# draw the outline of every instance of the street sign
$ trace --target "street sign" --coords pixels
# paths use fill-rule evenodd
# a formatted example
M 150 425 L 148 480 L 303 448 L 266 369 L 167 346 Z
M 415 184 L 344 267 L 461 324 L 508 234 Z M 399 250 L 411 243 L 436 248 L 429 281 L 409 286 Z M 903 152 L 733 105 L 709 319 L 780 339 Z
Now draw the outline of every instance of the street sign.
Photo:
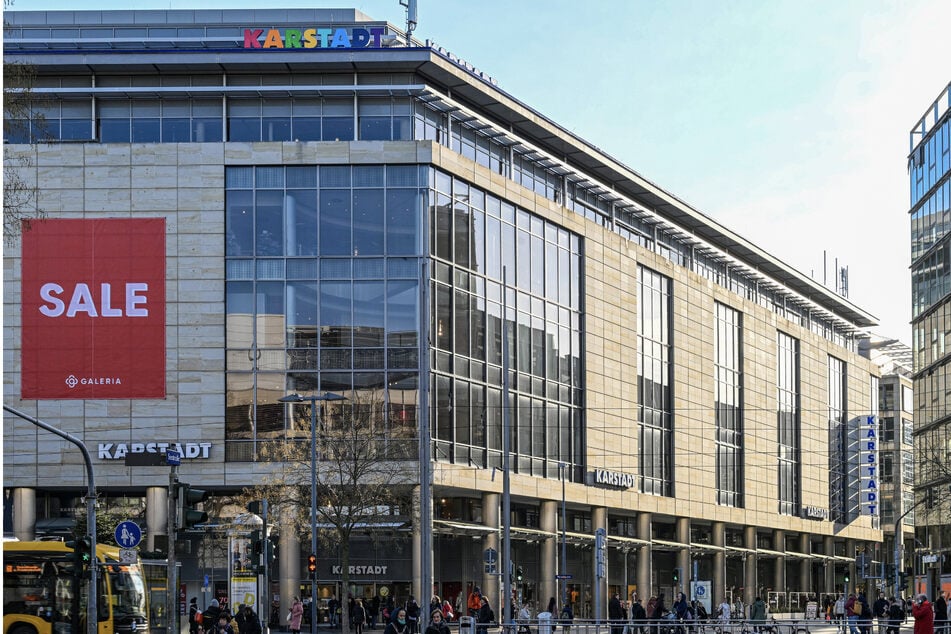
M 140 527 L 135 522 L 129 521 L 123 521 L 117 525 L 114 535 L 116 543 L 122 548 L 130 549 L 140 545 L 142 534 Z
M 489 564 L 497 562 L 497 551 L 492 548 L 487 548 L 484 552 L 484 562 Z
M 120 558 L 120 562 L 124 564 L 130 564 L 128 565 L 136 564 L 138 560 L 138 551 L 134 548 L 120 548 L 119 552 Z
M 181 462 L 181 453 L 175 450 L 166 450 L 166 461 L 168 465 L 173 466 L 180 466 Z
M 931 554 L 929 555 L 922 555 L 921 559 L 923 564 L 934 563 L 938 562 L 938 554 Z
M 573 575 L 571 574 L 557 574 L 555 577 L 556 580 L 568 580 L 573 579 Z

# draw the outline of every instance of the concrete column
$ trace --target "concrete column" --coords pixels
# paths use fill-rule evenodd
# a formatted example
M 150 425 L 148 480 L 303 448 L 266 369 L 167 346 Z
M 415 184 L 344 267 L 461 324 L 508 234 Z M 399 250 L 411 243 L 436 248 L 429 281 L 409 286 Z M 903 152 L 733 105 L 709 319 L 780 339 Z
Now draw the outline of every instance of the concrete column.
M 785 556 L 777 556 L 775 564 L 773 587 L 775 591 L 780 592 L 787 590 L 786 585 L 786 579 L 785 568 L 786 560 Z M 785 531 L 781 529 L 777 529 L 773 531 L 773 549 L 779 552 L 785 552 Z M 767 597 L 763 597 L 765 601 Z
M 164 539 L 159 540 L 164 551 L 167 546 L 168 525 L 168 487 L 147 487 L 146 492 L 146 545 L 145 550 L 152 551 L 157 550 L 156 537 L 160 536 Z
M 607 604 L 608 598 L 607 594 L 608 578 L 610 574 L 609 561 L 610 558 L 605 551 L 605 570 L 606 576 L 599 581 L 596 576 L 596 566 L 595 559 L 592 557 L 592 564 L 595 568 L 592 572 L 593 586 L 593 592 L 598 593 L 598 598 L 601 619 L 606 619 L 607 615 Z M 592 528 L 595 532 L 599 528 L 603 528 L 607 531 L 607 507 L 592 507 Z M 592 610 L 594 607 L 595 601 L 593 595 L 592 600 Z M 596 619 L 598 615 L 592 614 Z M 609 544 L 606 549 L 610 547 Z
M 757 555 L 755 551 L 757 548 L 757 534 L 756 527 L 752 526 L 747 526 L 744 530 L 744 546 L 753 551 L 746 554 L 744 568 L 744 593 L 743 600 L 746 605 L 751 605 L 756 596 L 757 588 Z M 767 597 L 763 597 L 764 601 Z
M 36 489 L 21 487 L 13 490 L 12 512 L 13 518 L 13 532 L 15 537 L 21 541 L 31 541 L 35 539 L 36 510 Z
M 813 585 L 812 574 L 812 559 L 808 557 L 801 560 L 800 565 L 801 591 L 813 592 L 815 589 Z M 811 556 L 811 538 L 809 533 L 802 533 L 800 536 L 800 552 Z
M 497 493 L 482 493 L 482 511 L 483 525 L 494 530 L 485 535 L 482 542 L 483 550 L 490 548 L 494 549 L 498 554 L 497 564 L 499 571 L 505 573 L 502 569 L 503 562 L 498 530 L 500 525 L 500 510 L 501 495 Z M 490 603 L 498 618 L 502 613 L 502 606 L 497 603 L 501 593 L 500 578 L 496 575 L 489 575 L 483 573 L 480 586 L 483 593 L 490 599 Z M 479 561 L 481 567 L 482 557 L 480 552 Z
M 418 485 L 413 487 L 412 496 L 412 557 L 413 587 L 413 596 L 418 598 L 420 606 L 427 605 L 433 593 L 431 588 L 425 591 L 421 586 L 422 572 L 420 510 L 420 506 L 423 502 L 420 497 L 420 488 Z M 428 616 L 423 622 L 428 623 L 429 620 Z
M 671 597 L 671 602 L 675 601 L 677 592 L 683 592 L 687 594 L 686 588 L 689 588 L 688 580 L 691 579 L 692 571 L 691 555 L 689 546 L 690 542 L 690 519 L 685 517 L 680 517 L 676 519 L 676 531 L 677 541 L 688 546 L 680 548 L 677 554 L 677 566 L 681 571 L 681 576 L 679 585 L 674 588 L 675 597 Z
M 282 625 L 286 625 L 285 617 L 292 606 L 294 597 L 300 594 L 300 581 L 306 577 L 306 568 L 302 564 L 300 540 L 302 536 L 293 530 L 292 511 L 284 508 L 281 512 L 280 523 L 281 528 L 280 537 L 280 547 L 279 551 L 281 576 L 280 581 L 280 602 L 279 617 Z M 340 593 L 338 589 L 337 594 L 340 600 Z
M 726 564 L 725 539 L 725 522 L 714 522 L 712 525 L 712 544 L 720 549 L 715 552 L 713 558 L 712 590 L 713 596 L 710 600 L 715 601 L 714 597 L 725 596 L 726 584 L 725 572 Z
M 547 602 L 550 597 L 556 597 L 559 606 L 562 602 L 558 595 L 555 577 L 557 573 L 558 544 L 559 540 L 556 536 L 544 538 L 541 544 L 539 577 L 538 582 L 538 603 Z M 540 507 L 540 529 L 553 534 L 557 534 L 557 514 L 559 510 L 559 503 L 551 500 L 542 500 Z
M 652 554 L 652 548 L 649 542 L 638 549 L 636 581 L 638 597 L 642 599 L 642 605 L 646 606 L 647 601 L 654 591 L 651 586 Z M 640 512 L 637 517 L 637 538 L 650 542 L 652 537 L 651 528 L 652 517 L 650 512 Z
M 835 583 L 835 566 L 833 560 L 826 559 L 824 563 L 824 584 L 821 590 L 824 592 L 836 592 Z M 829 558 L 834 555 L 834 540 L 832 536 L 825 536 L 823 539 L 823 554 Z

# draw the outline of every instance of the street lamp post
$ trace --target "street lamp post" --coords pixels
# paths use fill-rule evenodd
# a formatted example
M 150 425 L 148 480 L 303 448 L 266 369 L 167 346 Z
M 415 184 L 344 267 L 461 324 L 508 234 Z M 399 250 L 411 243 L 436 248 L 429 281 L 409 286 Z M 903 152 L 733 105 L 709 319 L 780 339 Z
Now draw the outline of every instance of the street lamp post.
M 559 474 L 561 478 L 562 489 L 561 512 L 561 553 L 560 578 L 562 589 L 561 595 L 562 601 L 562 610 L 567 604 L 567 566 L 566 543 L 566 504 L 565 485 L 568 465 L 565 463 L 559 463 Z
M 316 438 L 317 416 L 317 401 L 337 401 L 346 399 L 346 397 L 335 393 L 326 393 L 322 395 L 312 395 L 306 396 L 299 394 L 292 394 L 279 398 L 278 401 L 284 403 L 292 403 L 311 402 L 311 446 L 310 465 L 311 485 L 310 508 L 311 545 L 311 554 L 316 556 L 317 550 L 316 517 L 317 495 L 317 469 Z M 316 632 L 317 607 L 316 609 L 317 597 L 316 579 L 311 579 L 311 631 Z

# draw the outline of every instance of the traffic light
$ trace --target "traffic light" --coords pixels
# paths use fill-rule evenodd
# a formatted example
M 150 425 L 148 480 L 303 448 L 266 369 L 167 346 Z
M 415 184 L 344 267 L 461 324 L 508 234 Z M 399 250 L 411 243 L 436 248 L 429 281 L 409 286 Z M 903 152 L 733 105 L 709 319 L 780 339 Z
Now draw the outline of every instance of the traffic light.
M 673 585 L 679 585 L 681 578 L 681 568 L 673 568 L 672 581 Z
M 91 561 L 91 543 L 88 537 L 82 536 L 66 542 L 65 545 L 73 550 L 73 561 L 77 575 L 83 573 L 88 567 Z
M 850 582 L 850 577 L 849 572 L 847 569 L 844 574 L 844 583 L 847 584 Z
M 317 558 L 315 554 L 308 555 L 308 569 L 309 577 L 312 581 L 316 579 L 317 565 Z
M 523 579 L 523 569 L 521 566 L 517 566 L 516 573 L 516 578 L 519 583 L 521 583 Z
M 179 483 L 177 494 L 177 505 L 178 509 L 176 529 L 188 529 L 208 521 L 208 516 L 206 512 L 197 509 L 193 506 L 205 500 L 209 495 L 207 491 L 195 488 L 186 483 Z

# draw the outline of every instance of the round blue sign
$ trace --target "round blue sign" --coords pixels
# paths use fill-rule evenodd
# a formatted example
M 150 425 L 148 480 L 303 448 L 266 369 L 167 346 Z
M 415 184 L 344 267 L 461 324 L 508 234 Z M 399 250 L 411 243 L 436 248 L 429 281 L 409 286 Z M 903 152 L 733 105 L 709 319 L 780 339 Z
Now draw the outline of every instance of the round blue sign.
M 115 533 L 115 540 L 118 545 L 123 548 L 133 548 L 139 545 L 141 541 L 142 533 L 140 527 L 135 523 L 131 521 L 123 521 L 116 526 Z

